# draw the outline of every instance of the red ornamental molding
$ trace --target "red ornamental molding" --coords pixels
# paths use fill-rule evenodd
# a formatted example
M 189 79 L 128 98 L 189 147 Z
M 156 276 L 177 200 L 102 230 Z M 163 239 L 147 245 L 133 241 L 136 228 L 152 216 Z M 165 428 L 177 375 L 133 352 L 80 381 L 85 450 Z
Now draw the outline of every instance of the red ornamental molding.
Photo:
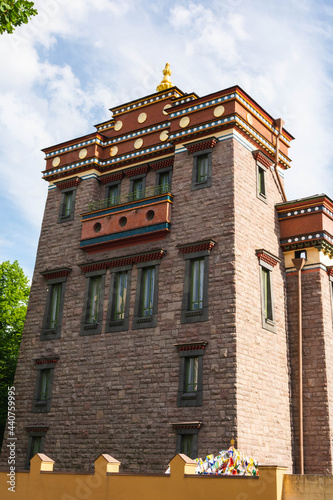
M 128 177 L 136 176 L 137 175 L 144 174 L 148 172 L 148 165 L 144 165 L 135 168 L 129 169 L 131 170 L 124 171 L 124 175 Z
M 61 268 L 63 269 L 51 270 L 47 270 L 40 273 L 46 280 L 64 277 L 66 277 L 70 274 L 71 270 L 70 268 Z
M 155 171 L 163 168 L 172 167 L 174 163 L 174 158 L 169 158 L 167 159 L 152 163 L 149 165 L 151 169 L 152 169 Z
M 99 178 L 100 181 L 104 184 L 105 184 L 116 181 L 121 180 L 123 176 L 123 172 L 119 172 L 112 174 Z
M 58 362 L 58 358 L 54 358 L 52 359 L 41 359 L 35 360 L 35 364 L 39 365 L 46 364 L 54 364 Z
M 189 152 L 192 153 L 207 149 L 213 148 L 218 142 L 218 141 L 219 140 L 214 137 L 207 140 L 194 143 L 186 145 L 184 145 Z
M 261 260 L 266 263 L 274 267 L 279 263 L 280 259 L 276 258 L 270 254 L 265 251 L 261 250 L 256 251 L 256 253 L 259 260 Z
M 37 426 L 33 426 L 31 427 L 26 427 L 27 432 L 37 432 L 46 433 L 48 431 L 48 427 L 41 427 Z
M 76 178 L 61 182 L 56 183 L 56 186 L 61 190 L 73 187 L 75 187 L 81 182 L 81 178 L 80 177 L 76 177 Z
M 202 422 L 191 422 L 187 423 L 186 422 L 182 423 L 171 423 L 172 427 L 175 429 L 201 429 L 199 428 L 203 425 Z
M 167 252 L 160 250 L 158 251 L 145 254 L 136 255 L 110 261 L 101 262 L 92 264 L 80 265 L 81 271 L 86 272 L 92 272 L 110 268 L 118 267 L 126 265 L 131 265 L 139 263 L 162 259 Z
M 268 158 L 261 150 L 257 150 L 252 152 L 253 156 L 254 157 L 256 161 L 258 161 L 262 164 L 267 168 L 269 168 L 273 165 L 273 161 Z
M 207 342 L 200 344 L 176 345 L 176 348 L 177 346 L 179 352 L 185 351 L 200 350 L 205 350 L 205 348 L 207 344 Z
M 327 273 L 328 275 L 333 277 L 333 265 L 332 267 L 328 267 L 327 269 Z
M 214 247 L 216 243 L 212 240 L 207 241 L 199 242 L 198 242 L 186 245 L 182 245 L 178 246 L 178 249 L 180 253 L 185 254 L 202 251 L 209 251 Z

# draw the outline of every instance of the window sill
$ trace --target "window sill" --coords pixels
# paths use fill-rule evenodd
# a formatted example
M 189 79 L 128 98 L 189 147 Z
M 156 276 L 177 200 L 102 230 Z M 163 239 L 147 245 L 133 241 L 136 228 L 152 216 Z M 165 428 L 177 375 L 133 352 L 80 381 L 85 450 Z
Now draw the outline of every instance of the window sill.
M 199 316 L 201 316 L 203 311 L 202 310 L 201 308 L 200 310 L 198 310 L 190 311 L 186 312 L 186 317 Z
M 90 324 L 85 324 L 84 326 L 84 330 L 93 330 L 98 328 L 99 324 L 97 323 L 94 323 Z

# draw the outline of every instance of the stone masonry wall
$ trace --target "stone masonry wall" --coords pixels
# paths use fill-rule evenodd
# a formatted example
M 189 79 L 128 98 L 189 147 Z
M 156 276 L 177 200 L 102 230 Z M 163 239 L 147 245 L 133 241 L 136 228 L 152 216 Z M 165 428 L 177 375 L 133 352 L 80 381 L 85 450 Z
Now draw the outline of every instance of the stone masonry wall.
M 331 358 L 332 336 L 332 328 L 329 324 L 330 304 L 327 272 L 319 269 L 309 271 L 305 269 L 302 274 L 303 358 L 303 387 L 304 465 L 305 473 L 318 474 L 332 474 L 332 463 L 329 398 L 331 394 L 331 384 L 328 380 L 332 370 Z M 287 275 L 288 293 L 288 317 L 290 336 L 290 348 L 292 383 L 292 403 L 295 434 L 294 438 L 295 442 L 295 472 L 299 473 L 299 397 L 298 380 L 299 376 L 298 363 L 298 295 L 297 274 L 292 273 Z
M 236 327 L 237 349 L 237 409 L 238 447 L 256 458 L 263 464 L 277 463 L 292 468 L 291 429 L 289 386 L 288 342 L 286 323 L 286 296 L 283 258 L 279 243 L 279 229 L 275 205 L 282 200 L 272 168 L 265 173 L 267 195 L 265 202 L 257 197 L 257 167 L 251 152 L 235 141 L 234 145 L 235 165 L 235 232 L 236 274 Z M 282 260 L 271 272 L 276 332 L 262 328 L 260 269 L 256 249 L 264 249 Z
M 121 460 L 123 471 L 162 472 L 176 449 L 176 434 L 170 423 L 177 421 L 202 421 L 198 442 L 198 455 L 203 456 L 229 446 L 230 439 L 237 436 L 236 403 L 236 360 L 234 232 L 233 165 L 234 151 L 231 139 L 217 144 L 213 151 L 213 181 L 211 187 L 191 192 L 192 155 L 186 152 L 175 155 L 172 185 L 173 200 L 171 232 L 164 240 L 87 255 L 79 247 L 81 229 L 80 214 L 86 211 L 88 202 L 100 197 L 104 189 L 95 178 L 83 181 L 77 187 L 74 221 L 57 223 L 61 194 L 58 189 L 49 191 L 41 233 L 27 316 L 15 381 L 17 396 L 17 466 L 24 469 L 28 443 L 27 425 L 48 426 L 43 452 L 56 460 L 56 469 L 92 469 L 91 457 L 107 452 Z M 156 328 L 132 329 L 132 322 L 137 281 L 137 267 L 133 265 L 131 285 L 129 331 L 117 333 L 104 333 L 111 278 L 110 270 L 106 274 L 103 307 L 103 326 L 101 335 L 79 336 L 86 283 L 86 278 L 77 264 L 116 257 L 121 257 L 160 248 L 167 251 L 159 270 L 158 319 Z M 185 262 L 175 245 L 212 238 L 217 243 L 209 258 L 209 321 L 182 325 L 180 321 L 185 269 Z M 203 361 L 203 407 L 179 408 L 177 404 L 180 359 L 174 343 L 200 340 L 208 341 Z M 53 340 L 39 340 L 47 296 L 47 283 L 39 272 L 60 267 L 72 268 L 66 284 L 61 336 Z M 35 358 L 59 355 L 54 372 L 51 412 L 38 414 L 31 412 L 36 379 Z M 120 194 L 127 194 L 129 187 L 129 179 L 124 178 Z M 155 172 L 148 171 L 147 186 L 155 184 Z M 6 466 L 6 454 L 4 450 L 1 465 Z

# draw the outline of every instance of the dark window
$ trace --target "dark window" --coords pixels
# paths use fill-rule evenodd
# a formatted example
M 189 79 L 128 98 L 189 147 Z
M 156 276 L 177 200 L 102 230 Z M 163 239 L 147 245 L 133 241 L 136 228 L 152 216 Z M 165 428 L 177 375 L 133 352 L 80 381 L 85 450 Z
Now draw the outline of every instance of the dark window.
M 130 200 L 139 200 L 145 197 L 145 176 L 140 176 L 138 177 L 136 176 L 131 178 L 130 189 Z
M 106 186 L 106 206 L 109 207 L 115 205 L 119 203 L 120 189 L 120 183 L 118 182 Z
M 262 323 L 264 328 L 275 332 L 274 308 L 273 303 L 272 278 L 272 267 L 265 263 L 262 263 L 260 267 L 261 271 L 261 281 L 262 309 Z
M 198 406 L 202 406 L 203 375 L 203 359 L 204 349 L 196 349 L 194 350 L 191 349 L 187 350 L 182 350 L 179 352 L 180 358 L 180 370 L 179 385 L 177 399 L 177 405 L 189 407 Z
M 301 258 L 305 258 L 303 259 L 307 260 L 307 251 L 305 250 L 297 250 L 299 251 L 295 251 L 295 259 Z
M 192 185 L 192 190 L 195 190 L 211 186 L 212 176 L 212 152 L 211 148 L 206 150 L 193 153 L 193 162 Z
M 64 303 L 65 285 L 67 277 L 61 277 L 48 280 L 48 293 L 41 336 L 41 340 L 59 338 L 61 330 L 62 316 Z
M 138 269 L 138 282 L 135 305 L 135 309 L 133 321 L 133 328 L 147 328 L 156 326 L 157 322 L 158 283 L 158 274 L 160 261 L 154 261 L 151 263 L 142 263 L 137 265 Z
M 198 435 L 199 429 L 183 428 L 177 430 L 177 434 L 176 453 L 183 453 L 189 457 L 189 458 L 193 459 L 197 458 L 198 452 Z
M 55 362 L 53 361 L 46 361 L 44 360 L 36 365 L 37 369 L 37 379 L 35 389 L 32 411 L 40 413 L 43 412 L 49 412 L 51 405 L 51 400 L 53 377 Z
M 85 300 L 85 305 L 83 313 L 83 324 L 81 328 L 81 335 L 101 333 L 103 309 L 103 296 L 104 292 L 105 270 L 98 271 L 86 274 L 87 282 Z
M 76 188 L 69 188 L 67 189 L 63 189 L 62 192 L 61 202 L 59 215 L 58 220 L 58 222 L 65 222 L 73 220 L 74 216 L 75 200 Z
M 263 165 L 258 163 L 256 164 L 257 172 L 257 197 L 261 199 L 262 201 L 266 202 L 267 197 L 266 180 L 267 172 L 268 168 Z
M 162 169 L 158 171 L 157 170 L 156 181 L 156 194 L 164 194 L 170 192 L 171 192 L 172 168 L 168 168 L 166 169 Z
M 36 429 L 36 431 L 29 431 L 29 436 L 28 447 L 25 466 L 26 469 L 30 469 L 30 460 L 37 454 L 35 453 L 39 453 L 43 452 L 44 446 L 44 442 L 47 428 L 45 431 L 44 431 L 40 429 Z
M 111 290 L 108 308 L 108 316 L 106 328 L 107 332 L 128 330 L 129 310 L 130 289 L 131 277 L 131 266 L 123 266 L 112 271 L 111 278 Z
M 182 309 L 182 323 L 202 321 L 206 321 L 208 318 L 208 252 L 204 251 L 185 255 L 185 279 Z

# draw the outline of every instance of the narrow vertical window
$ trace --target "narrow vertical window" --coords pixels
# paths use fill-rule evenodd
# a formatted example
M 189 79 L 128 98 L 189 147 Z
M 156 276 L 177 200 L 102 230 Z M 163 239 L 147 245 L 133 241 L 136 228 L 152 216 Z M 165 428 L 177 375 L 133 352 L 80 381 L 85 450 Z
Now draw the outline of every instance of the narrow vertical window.
M 55 366 L 56 366 L 57 358 L 50 359 L 46 359 L 36 360 L 37 377 L 33 402 L 32 408 L 32 412 L 38 413 L 45 412 L 49 412 L 51 407 L 51 400 L 53 377 Z
M 60 338 L 65 295 L 65 287 L 67 279 L 67 275 L 71 272 L 69 268 L 64 268 L 59 270 L 47 271 L 41 273 L 47 280 L 47 284 L 48 288 L 43 323 L 41 335 L 41 340 Z M 60 276 L 58 277 L 53 277 L 54 276 Z
M 165 173 L 161 173 L 159 180 L 160 181 L 159 185 L 160 189 L 160 193 L 163 194 L 169 192 L 170 189 L 169 184 L 169 172 L 163 172 Z
M 117 184 L 113 185 L 107 186 L 106 193 L 106 206 L 109 207 L 110 207 L 119 203 L 119 184 Z
M 43 452 L 45 436 L 48 429 L 47 427 L 43 429 L 39 427 L 37 428 L 32 428 L 28 430 L 29 434 L 28 450 L 27 451 L 25 467 L 26 469 L 30 469 L 30 460 L 38 453 Z
M 272 299 L 271 280 L 270 271 L 266 268 L 262 267 L 262 274 L 263 296 L 263 306 L 265 319 L 268 320 L 273 321 L 273 314 Z
M 208 154 L 202 154 L 204 155 L 199 155 L 197 158 L 197 182 L 201 183 L 202 182 L 206 182 L 208 177 Z
M 145 262 L 137 264 L 138 271 L 137 286 L 134 309 L 133 328 L 144 328 L 155 327 L 157 324 L 158 298 L 158 284 L 159 266 L 162 260 L 155 260 L 148 263 Z
M 153 312 L 154 295 L 155 277 L 155 268 L 151 267 L 143 270 L 143 275 L 142 298 L 142 316 L 144 317 L 148 316 L 152 316 Z
M 62 189 L 62 193 L 60 209 L 59 213 L 58 222 L 64 222 L 68 221 L 73 220 L 74 216 L 75 200 L 76 189 L 68 188 L 63 190 Z
M 87 281 L 85 299 L 85 306 L 83 310 L 82 325 L 80 334 L 83 335 L 101 333 L 102 326 L 103 306 L 103 295 L 106 270 L 99 271 L 86 273 Z
M 194 311 L 195 310 L 199 310 L 203 308 L 203 301 L 204 279 L 204 258 L 200 259 L 196 259 L 191 262 L 191 277 L 190 310 Z
M 116 301 L 114 315 L 114 320 L 123 320 L 125 316 L 126 303 L 127 293 L 127 282 L 128 272 L 121 272 L 116 274 Z
M 89 324 L 93 324 L 97 323 L 98 319 L 99 306 L 100 302 L 100 292 L 101 276 L 98 276 L 91 278 L 90 283 L 89 296 L 86 321 Z
M 38 398 L 38 401 L 46 402 L 48 398 L 51 369 L 43 369 L 42 371 L 41 369 L 40 382 L 40 386 Z
M 266 197 L 265 177 L 265 171 L 262 167 L 258 166 L 258 194 L 261 196 Z
M 133 181 L 132 196 L 133 200 L 138 200 L 144 197 L 144 187 L 143 178 L 140 178 Z
M 181 437 L 181 452 L 190 458 L 196 458 L 194 457 L 193 456 L 193 434 L 183 434 Z
M 198 388 L 198 372 L 199 358 L 197 357 L 187 357 L 185 363 L 186 367 L 185 388 L 185 392 L 196 392 Z
M 50 329 L 56 329 L 58 325 L 59 320 L 60 306 L 61 301 L 62 283 L 58 283 L 53 285 L 52 284 L 51 293 L 50 314 L 49 313 L 47 328 Z

